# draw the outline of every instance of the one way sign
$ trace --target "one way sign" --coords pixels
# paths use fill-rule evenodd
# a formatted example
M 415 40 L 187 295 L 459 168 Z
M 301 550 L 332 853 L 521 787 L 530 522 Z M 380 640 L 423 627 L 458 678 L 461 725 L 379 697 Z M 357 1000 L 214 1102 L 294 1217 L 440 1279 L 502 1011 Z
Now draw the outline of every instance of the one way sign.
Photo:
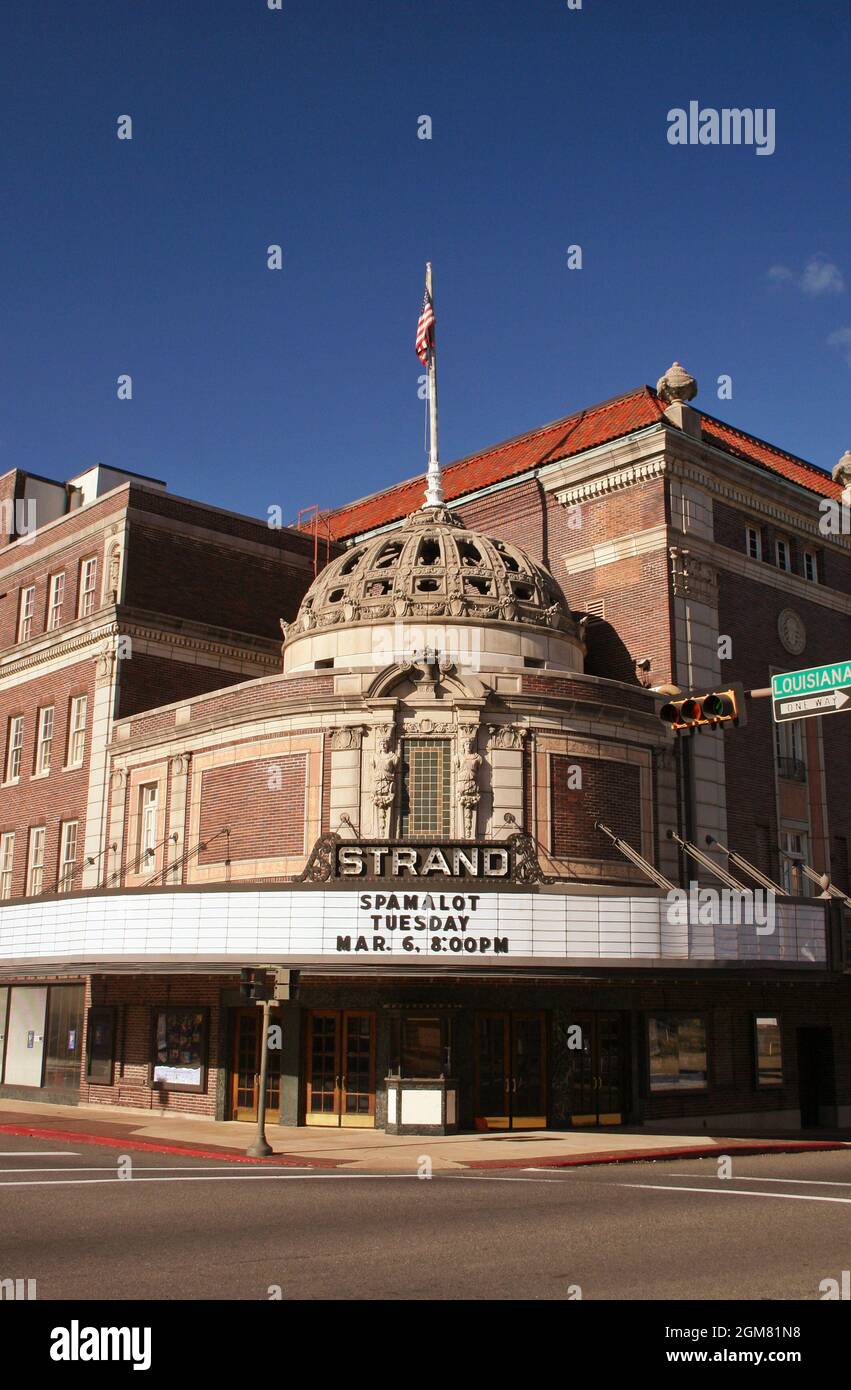
M 772 704 L 774 722 L 781 722 L 839 712 L 851 709 L 851 660 L 772 676 Z

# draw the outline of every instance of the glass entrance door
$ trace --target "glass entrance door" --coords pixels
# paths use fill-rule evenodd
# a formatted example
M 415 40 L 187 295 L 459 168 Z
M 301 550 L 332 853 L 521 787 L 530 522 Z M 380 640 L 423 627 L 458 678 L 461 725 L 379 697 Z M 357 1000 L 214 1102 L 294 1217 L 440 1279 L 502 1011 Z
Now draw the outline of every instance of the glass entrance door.
M 617 1125 L 623 1123 L 624 1089 L 624 1049 L 622 1017 L 615 1013 L 588 1013 L 572 1017 L 570 1023 L 581 1029 L 581 1047 L 568 1050 L 570 1072 L 569 1099 L 572 1125 L 576 1126 Z
M 235 1017 L 231 1096 L 231 1119 L 243 1121 L 257 1120 L 260 1062 L 260 1050 L 263 1010 L 257 1006 L 238 1010 Z M 278 1122 L 280 1111 L 280 1051 L 269 1050 L 266 1103 L 268 1120 L 272 1123 Z
M 375 1127 L 375 1014 L 366 1010 L 313 1010 L 308 1018 L 306 1095 L 305 1120 L 308 1125 L 343 1127 Z
M 525 1013 L 492 1012 L 476 1014 L 476 1066 L 475 1125 L 479 1130 L 546 1128 L 547 1115 L 546 1020 L 543 1011 Z

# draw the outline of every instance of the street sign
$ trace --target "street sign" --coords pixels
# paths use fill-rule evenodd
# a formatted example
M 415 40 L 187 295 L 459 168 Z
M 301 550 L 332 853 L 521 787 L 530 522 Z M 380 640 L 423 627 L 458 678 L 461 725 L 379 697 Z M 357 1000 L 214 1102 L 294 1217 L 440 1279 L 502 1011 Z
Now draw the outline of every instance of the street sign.
M 798 719 L 851 710 L 851 660 L 772 676 L 772 709 L 774 721 L 778 723 Z

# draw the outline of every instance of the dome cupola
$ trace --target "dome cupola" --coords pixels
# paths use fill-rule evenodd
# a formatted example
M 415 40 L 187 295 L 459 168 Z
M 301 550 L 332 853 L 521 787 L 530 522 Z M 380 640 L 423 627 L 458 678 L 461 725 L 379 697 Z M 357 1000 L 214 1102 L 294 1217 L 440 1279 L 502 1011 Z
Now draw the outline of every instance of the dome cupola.
M 583 647 L 564 597 L 553 576 L 516 545 L 467 529 L 446 506 L 425 507 L 408 517 L 401 528 L 355 545 L 333 561 L 317 576 L 285 634 L 284 669 L 287 673 L 319 667 L 375 667 L 386 664 L 387 641 L 376 639 L 376 628 L 384 639 L 392 628 L 394 655 L 398 660 L 400 643 L 414 653 L 427 649 L 451 654 L 457 664 L 460 651 L 475 652 L 475 664 L 501 667 L 530 665 L 582 670 Z

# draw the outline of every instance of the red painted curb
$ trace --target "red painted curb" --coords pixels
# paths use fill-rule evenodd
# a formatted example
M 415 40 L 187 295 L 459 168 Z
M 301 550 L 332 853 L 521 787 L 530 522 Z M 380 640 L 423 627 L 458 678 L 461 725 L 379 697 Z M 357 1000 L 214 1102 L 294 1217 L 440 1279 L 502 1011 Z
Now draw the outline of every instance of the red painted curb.
M 812 1151 L 834 1151 L 849 1148 L 848 1144 L 837 1141 L 790 1141 L 770 1144 L 731 1142 L 726 1148 L 718 1146 L 696 1146 L 674 1150 L 666 1148 L 623 1151 L 602 1151 L 592 1154 L 555 1158 L 549 1157 L 502 1160 L 470 1160 L 463 1165 L 467 1168 L 474 1169 L 567 1167 L 707 1157 L 717 1157 L 735 1155 L 761 1155 L 775 1153 L 794 1153 Z
M 0 1133 L 72 1143 L 82 1143 L 126 1150 L 211 1159 L 225 1159 L 236 1163 L 327 1168 L 337 1168 L 340 1160 L 319 1158 L 305 1159 L 296 1155 L 277 1153 L 265 1158 L 255 1158 L 226 1149 L 208 1149 L 186 1145 L 164 1144 L 139 1139 L 100 1135 L 83 1132 L 52 1129 L 26 1125 L 12 1125 L 0 1124 Z

